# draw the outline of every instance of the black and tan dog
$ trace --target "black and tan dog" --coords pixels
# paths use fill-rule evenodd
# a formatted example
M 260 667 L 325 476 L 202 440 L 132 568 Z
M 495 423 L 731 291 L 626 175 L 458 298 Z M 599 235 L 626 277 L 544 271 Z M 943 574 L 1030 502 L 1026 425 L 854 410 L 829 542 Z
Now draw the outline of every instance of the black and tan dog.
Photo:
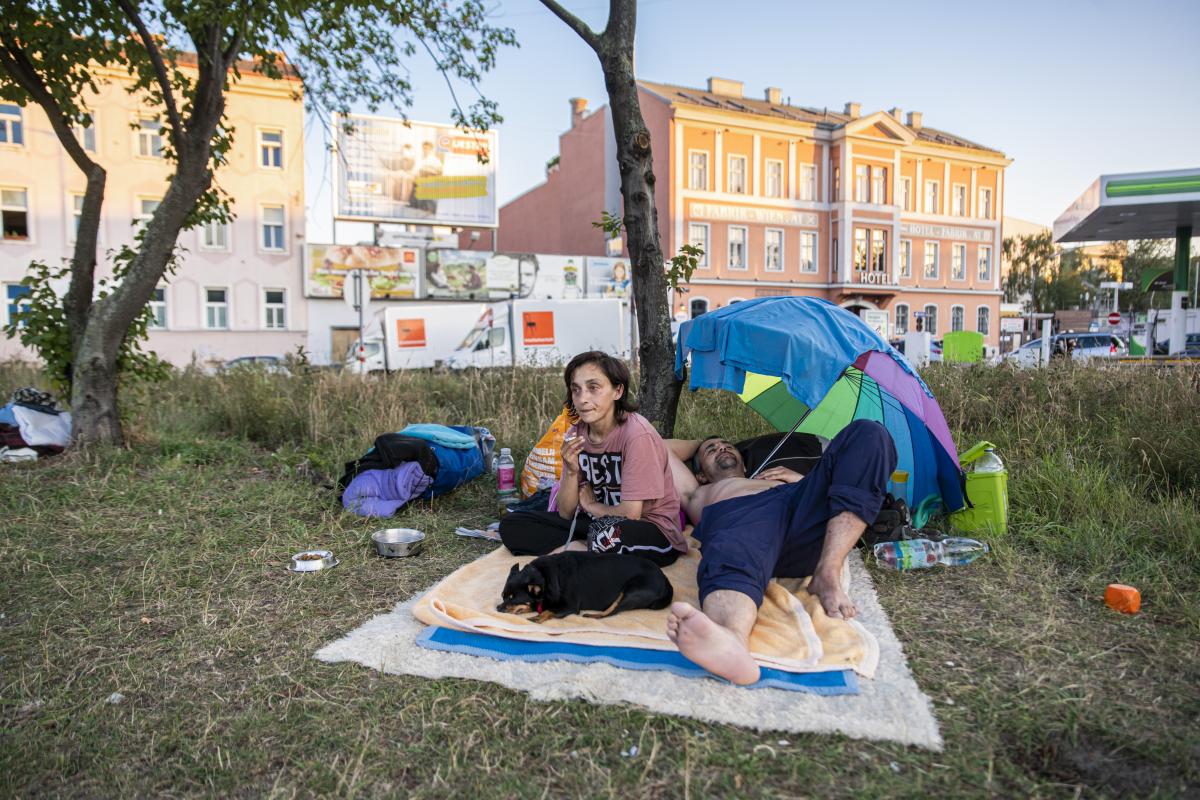
M 602 618 L 625 610 L 665 608 L 672 602 L 673 588 L 660 568 L 650 561 L 631 555 L 569 551 L 537 558 L 522 568 L 514 564 L 507 578 L 497 611 L 515 614 L 534 614 L 533 621 L 540 623 L 552 617 L 559 618 L 574 614 L 595 618 Z

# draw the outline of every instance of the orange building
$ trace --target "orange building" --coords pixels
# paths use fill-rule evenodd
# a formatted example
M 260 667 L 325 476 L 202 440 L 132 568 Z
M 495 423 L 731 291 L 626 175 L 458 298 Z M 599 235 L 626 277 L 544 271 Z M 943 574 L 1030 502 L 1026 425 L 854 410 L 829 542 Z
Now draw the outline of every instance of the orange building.
M 861 314 L 867 311 L 886 311 L 889 337 L 916 329 L 918 322 L 937 337 L 950 330 L 979 330 L 990 348 L 998 346 L 1004 170 L 1011 161 L 1003 153 L 923 124 L 922 114 L 894 109 L 863 115 L 858 103 L 847 103 L 842 114 L 782 103 L 780 90 L 768 87 L 762 100 L 744 97 L 742 82 L 710 78 L 707 91 L 639 81 L 641 107 L 655 147 L 656 202 L 664 251 L 673 254 L 684 243 L 696 244 L 707 252 L 683 304 L 689 317 L 746 298 L 785 295 L 818 295 Z M 592 224 L 603 210 L 621 212 L 611 119 L 606 108 L 587 115 L 583 101 L 572 99 L 572 126 L 560 139 L 560 159 L 543 183 L 501 208 L 497 248 L 509 251 L 603 255 L 604 241 Z

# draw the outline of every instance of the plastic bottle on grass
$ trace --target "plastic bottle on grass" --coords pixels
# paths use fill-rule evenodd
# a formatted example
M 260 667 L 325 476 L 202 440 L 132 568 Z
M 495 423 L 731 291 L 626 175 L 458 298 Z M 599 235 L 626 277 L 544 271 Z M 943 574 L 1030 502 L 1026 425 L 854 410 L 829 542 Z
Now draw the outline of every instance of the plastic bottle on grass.
M 509 448 L 501 448 L 499 457 L 496 462 L 497 488 L 497 495 L 501 513 L 505 511 L 508 505 L 518 499 L 516 484 L 515 462 Z
M 877 543 L 873 549 L 877 561 L 881 566 L 899 571 L 932 567 L 938 564 L 950 566 L 968 564 L 989 551 L 988 544 L 974 539 L 949 537 L 938 541 L 923 539 L 883 542 Z

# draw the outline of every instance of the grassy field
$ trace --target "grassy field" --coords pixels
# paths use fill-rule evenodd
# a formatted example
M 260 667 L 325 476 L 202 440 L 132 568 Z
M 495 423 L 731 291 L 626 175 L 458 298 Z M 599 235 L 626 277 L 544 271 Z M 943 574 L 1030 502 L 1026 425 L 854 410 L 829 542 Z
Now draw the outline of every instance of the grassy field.
M 830 736 L 782 736 L 579 702 L 540 703 L 496 686 L 472 681 L 403 679 L 352 666 L 318 664 L 312 652 L 492 547 L 453 536 L 453 527 L 494 518 L 494 490 L 485 478 L 398 518 L 432 535 L 425 556 L 397 562 L 374 557 L 367 538 L 376 525 L 340 512 L 327 483 L 379 433 L 419 420 L 487 425 L 521 457 L 557 410 L 561 389 L 555 374 L 399 375 L 376 381 L 323 373 L 290 377 L 249 372 L 213 377 L 186 374 L 126 397 L 128 447 L 0 467 L 0 586 L 0 791 L 7 796 L 410 796 L 415 797 L 1196 796 L 1200 788 L 1200 376 L 1195 371 L 1065 368 L 1041 371 L 932 369 L 926 373 L 961 448 L 983 437 L 996 443 L 1010 471 L 1011 529 L 986 560 L 960 569 L 901 574 L 872 571 L 919 685 L 933 698 L 947 747 L 942 754 Z M 684 397 L 679 434 L 757 434 L 764 424 L 729 395 L 703 393 Z M 344 562 L 328 574 L 295 577 L 284 569 L 291 552 L 317 545 L 333 549 Z M 1144 593 L 1141 615 L 1115 615 L 1100 600 L 1110 581 L 1133 583 Z M 28 369 L 0 366 L 0 392 L 38 380 Z M 630 744 L 640 745 L 637 758 L 620 757 Z

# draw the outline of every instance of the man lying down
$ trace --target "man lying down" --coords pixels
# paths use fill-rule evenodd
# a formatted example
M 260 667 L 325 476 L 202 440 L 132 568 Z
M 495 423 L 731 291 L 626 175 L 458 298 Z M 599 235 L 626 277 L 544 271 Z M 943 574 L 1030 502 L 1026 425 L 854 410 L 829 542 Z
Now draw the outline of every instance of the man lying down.
M 697 576 L 701 609 L 677 601 L 671 606 L 666 633 L 684 655 L 706 669 L 739 685 L 757 682 L 760 671 L 747 646 L 767 584 L 773 577 L 812 578 L 807 590 L 817 596 L 828 615 L 837 618 L 852 618 L 857 611 L 840 582 L 843 562 L 882 507 L 888 481 L 897 464 L 897 452 L 888 431 L 875 421 L 859 420 L 847 425 L 831 442 L 807 476 L 783 467 L 772 467 L 749 479 L 740 452 L 723 438 L 713 437 L 700 441 L 668 440 L 672 473 L 683 508 L 696 526 L 693 535 L 701 544 L 701 562 Z M 694 457 L 699 469 L 695 474 L 682 461 Z

